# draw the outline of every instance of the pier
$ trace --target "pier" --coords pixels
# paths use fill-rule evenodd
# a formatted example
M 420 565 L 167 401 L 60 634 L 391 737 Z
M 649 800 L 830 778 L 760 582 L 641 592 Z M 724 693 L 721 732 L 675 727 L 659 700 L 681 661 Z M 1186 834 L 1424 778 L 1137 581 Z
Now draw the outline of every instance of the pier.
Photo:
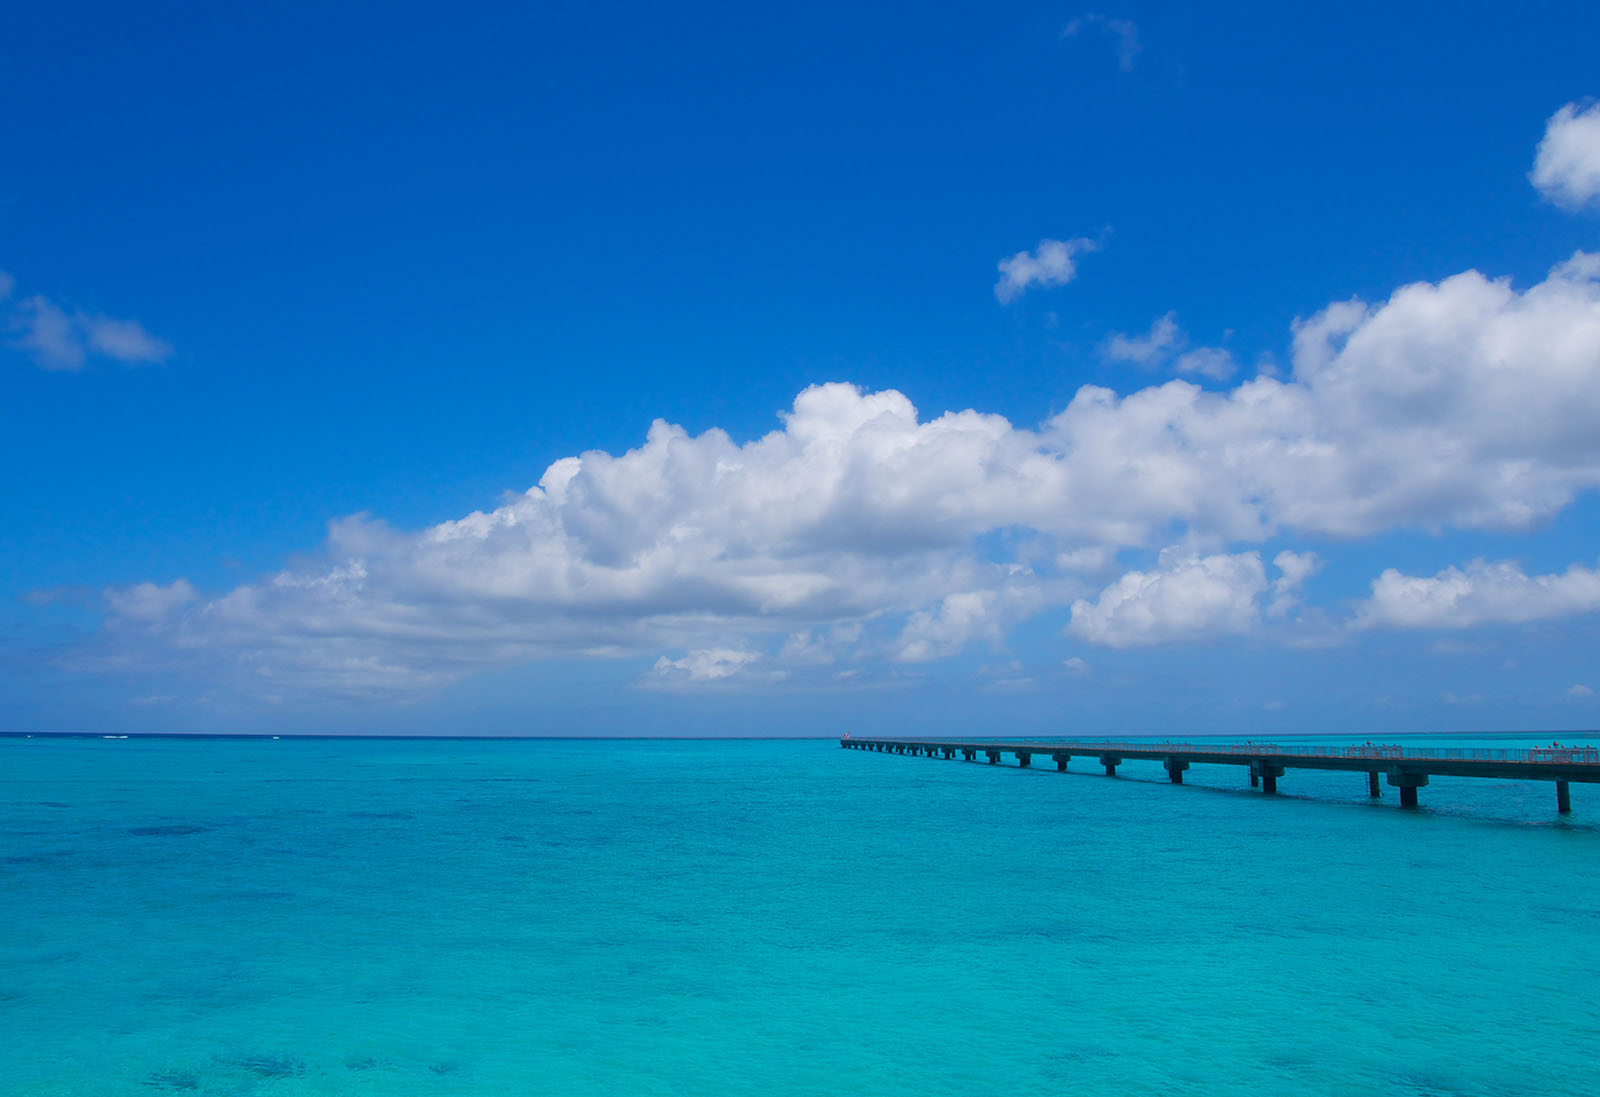
M 1016 765 L 1028 769 L 1036 759 L 1050 761 L 1063 773 L 1074 758 L 1090 759 L 1112 777 L 1126 760 L 1160 761 L 1172 784 L 1183 784 L 1183 773 L 1196 764 L 1236 766 L 1248 770 L 1249 784 L 1267 794 L 1277 793 L 1277 782 L 1291 769 L 1336 770 L 1364 774 L 1369 797 L 1381 797 L 1383 782 L 1399 791 L 1401 807 L 1417 808 L 1420 792 L 1432 776 L 1470 777 L 1554 782 L 1558 813 L 1571 813 L 1570 783 L 1600 783 L 1600 749 L 1592 747 L 1494 748 L 1413 748 L 1368 744 L 1349 746 L 1286 746 L 1257 742 L 1179 743 L 1144 740 L 1045 740 L 1017 741 L 879 738 L 854 738 L 846 734 L 839 742 L 846 749 L 976 761 L 981 757 L 989 765 L 1001 764 L 1004 755 L 1013 756 Z

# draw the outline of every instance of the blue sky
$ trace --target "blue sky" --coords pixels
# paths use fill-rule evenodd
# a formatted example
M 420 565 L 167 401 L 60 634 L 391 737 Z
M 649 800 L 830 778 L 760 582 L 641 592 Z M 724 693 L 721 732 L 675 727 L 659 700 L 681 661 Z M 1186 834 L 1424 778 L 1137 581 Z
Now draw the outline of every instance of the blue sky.
M 160 3 L 125 11 L 65 2 L 10 12 L 0 48 L 0 428 L 0 730 L 826 735 L 846 728 L 1037 734 L 1566 729 L 1600 725 L 1600 200 L 1599 16 L 1590 5 L 1347 5 L 1321 13 L 1265 5 L 675 6 L 277 6 L 268 13 Z

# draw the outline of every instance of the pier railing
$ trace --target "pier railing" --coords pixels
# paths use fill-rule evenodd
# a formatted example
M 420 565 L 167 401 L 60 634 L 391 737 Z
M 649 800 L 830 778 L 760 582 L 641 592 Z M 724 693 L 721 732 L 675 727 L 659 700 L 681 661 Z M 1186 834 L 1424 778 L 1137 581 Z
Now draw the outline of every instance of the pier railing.
M 1131 740 L 1073 738 L 1058 740 L 1034 740 L 1043 754 L 1052 745 L 1111 750 L 1148 752 L 1166 749 L 1183 752 L 1249 756 L 1276 755 L 1344 759 L 1376 759 L 1424 761 L 1473 761 L 1519 763 L 1600 764 L 1600 748 L 1590 746 L 1572 747 L 1486 748 L 1424 748 L 1368 743 L 1345 746 L 1294 744 L 1287 745 L 1254 740 L 1211 743 L 1145 739 Z

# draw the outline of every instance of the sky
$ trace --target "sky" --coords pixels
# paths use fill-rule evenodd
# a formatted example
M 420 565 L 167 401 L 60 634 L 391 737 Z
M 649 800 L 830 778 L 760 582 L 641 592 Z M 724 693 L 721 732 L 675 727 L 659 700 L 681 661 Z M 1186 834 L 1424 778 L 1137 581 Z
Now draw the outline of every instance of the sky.
M 1600 12 L 1590 4 L 1297 5 L 741 4 L 113 6 L 64 2 L 11 9 L 0 54 L 0 731 L 550 735 L 1239 734 L 1562 731 L 1600 727 Z

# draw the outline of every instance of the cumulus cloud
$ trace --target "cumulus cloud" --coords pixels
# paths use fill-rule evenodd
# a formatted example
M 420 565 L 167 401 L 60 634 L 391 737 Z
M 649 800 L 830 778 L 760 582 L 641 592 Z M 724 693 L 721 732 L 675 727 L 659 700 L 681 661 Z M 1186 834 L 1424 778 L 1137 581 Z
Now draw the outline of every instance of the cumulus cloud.
M 1135 59 L 1142 49 L 1137 26 L 1133 21 L 1097 13 L 1086 13 L 1071 19 L 1062 32 L 1062 38 L 1072 38 L 1087 30 L 1097 30 L 1111 39 L 1114 45 L 1119 69 L 1126 73 L 1133 70 Z
M 739 444 L 718 429 L 697 435 L 657 421 L 637 448 L 619 455 L 594 451 L 556 461 L 535 486 L 492 509 L 410 532 L 362 515 L 333 523 L 321 552 L 275 575 L 204 597 L 186 584 L 111 591 L 108 633 L 126 659 L 169 657 L 288 689 L 394 690 L 450 681 L 481 667 L 579 654 L 667 658 L 661 674 L 693 680 L 689 652 L 760 652 L 745 671 L 802 665 L 802 650 L 851 650 L 854 674 L 870 659 L 913 664 L 1000 639 L 1029 613 L 1071 607 L 1074 635 L 1122 646 L 1247 631 L 1266 615 L 1283 616 L 1316 563 L 1308 554 L 1278 554 L 1273 577 L 1256 552 L 1165 553 L 1156 569 L 1116 578 L 1091 600 L 1086 578 L 1112 568 L 1118 552 L 1176 542 L 1238 548 L 1289 535 L 1350 538 L 1402 527 L 1511 529 L 1548 517 L 1600 479 L 1600 257 L 1578 254 L 1526 290 L 1473 271 L 1399 289 L 1385 302 L 1337 302 L 1295 325 L 1290 372 L 1211 392 L 1181 378 L 1124 394 L 1084 385 L 1058 413 L 1031 429 L 973 409 L 923 418 L 904 394 L 833 384 L 807 388 L 771 434 Z M 1405 618 L 1400 577 L 1380 579 L 1366 621 L 1399 622 Z M 1474 595 L 1461 619 L 1499 619 Z
M 9 332 L 8 344 L 26 354 L 40 367 L 48 370 L 79 371 L 92 355 L 126 364 L 158 363 L 170 356 L 173 349 L 169 343 L 152 335 L 135 320 L 121 320 L 101 315 L 69 310 L 41 295 L 31 295 L 5 311 L 2 324 Z M 0 302 L 8 297 L 13 284 L 11 277 L 0 272 Z
M 1389 568 L 1373 581 L 1369 598 L 1359 607 L 1357 621 L 1361 626 L 1439 629 L 1459 629 L 1485 624 L 1522 623 L 1600 611 L 1600 571 L 1574 564 L 1563 573 L 1527 576 L 1515 562 L 1474 560 L 1462 568 L 1451 566 L 1431 577 L 1410 576 Z
M 1044 238 L 1033 252 L 1023 251 L 998 261 L 1001 277 L 993 289 L 1000 303 L 1010 303 L 1032 286 L 1060 286 L 1070 282 L 1077 276 L 1076 257 L 1097 250 L 1098 244 L 1084 237 L 1065 241 Z
M 1117 649 L 1245 633 L 1257 625 L 1261 611 L 1258 599 L 1269 589 L 1259 552 L 1200 556 L 1169 549 L 1163 552 L 1156 568 L 1149 572 L 1129 571 L 1103 590 L 1094 602 L 1081 599 L 1073 602 L 1068 634 Z
M 1581 699 L 1589 697 L 1593 695 L 1594 691 L 1591 687 L 1581 684 L 1575 684 L 1567 689 L 1563 695 L 1570 699 Z
M 1600 200 L 1600 103 L 1592 103 L 1580 108 L 1575 102 L 1561 107 L 1548 121 L 1545 134 L 1538 147 L 1534 166 L 1528 178 L 1547 199 L 1563 207 L 1575 210 Z

